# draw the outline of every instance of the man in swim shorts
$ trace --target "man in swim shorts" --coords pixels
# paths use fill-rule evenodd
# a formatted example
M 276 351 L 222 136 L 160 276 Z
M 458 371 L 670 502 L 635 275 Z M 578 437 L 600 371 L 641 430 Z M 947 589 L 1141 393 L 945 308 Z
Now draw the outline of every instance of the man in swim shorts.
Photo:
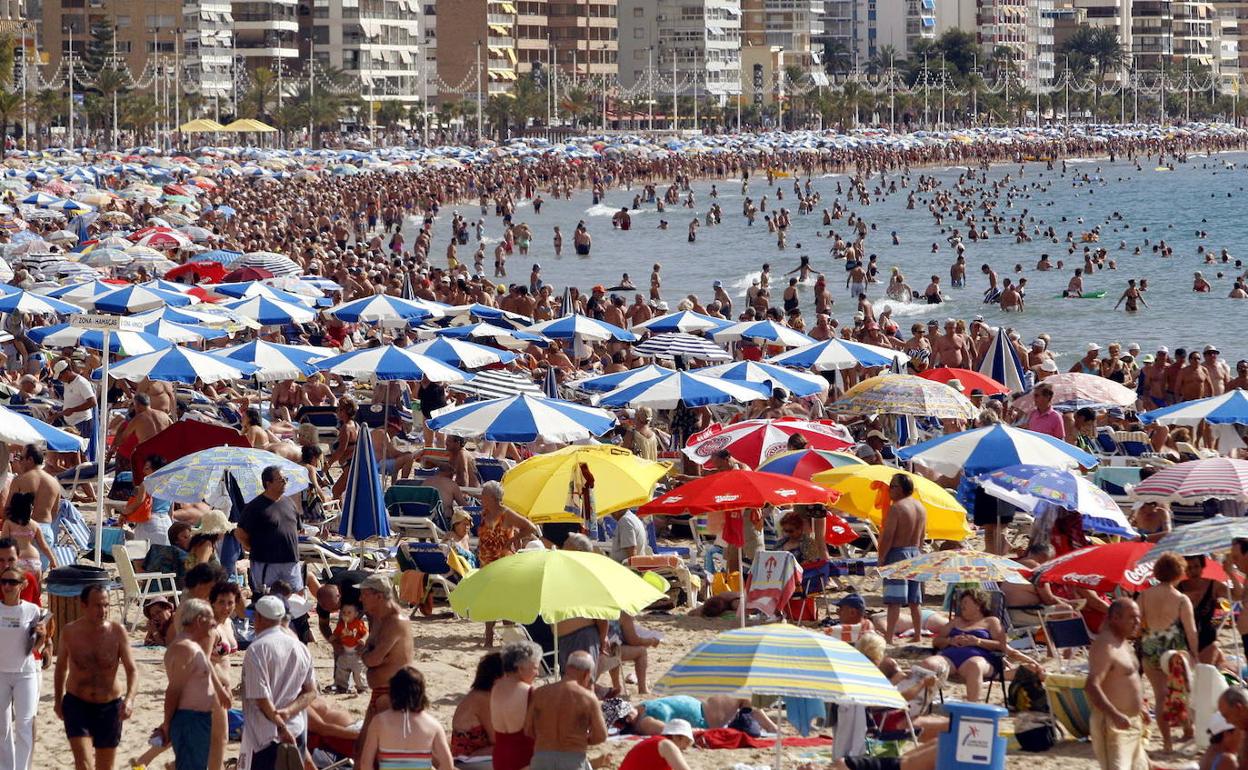
M 1139 608 L 1131 598 L 1120 598 L 1111 603 L 1106 620 L 1089 651 L 1089 674 L 1085 690 L 1092 710 L 1090 733 L 1094 752 L 1102 770 L 1148 770 L 1150 764 L 1145 750 L 1148 733 L 1139 664 L 1135 654 L 1132 641 L 1140 630 L 1141 617 Z M 1220 710 L 1234 723 L 1220 702 Z

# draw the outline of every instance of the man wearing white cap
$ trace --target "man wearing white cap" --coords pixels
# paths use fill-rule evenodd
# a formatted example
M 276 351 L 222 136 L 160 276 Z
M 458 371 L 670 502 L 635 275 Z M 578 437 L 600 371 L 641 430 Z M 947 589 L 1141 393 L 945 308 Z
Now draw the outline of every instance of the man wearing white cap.
M 1219 357 L 1220 352 L 1215 345 L 1210 344 L 1203 347 L 1203 359 L 1202 364 L 1208 374 L 1210 386 L 1211 395 L 1220 395 L 1224 393 L 1231 378 L 1229 367 L 1224 360 Z
M 1089 342 L 1086 347 L 1085 355 L 1070 368 L 1068 372 L 1077 373 L 1089 374 L 1100 376 L 1101 368 L 1099 354 L 1102 346 L 1095 342 Z
M 688 770 L 689 766 L 684 759 L 683 751 L 688 750 L 694 743 L 692 728 L 689 722 L 683 719 L 672 719 L 666 723 L 661 734 L 641 741 L 628 752 L 620 766 L 620 770 Z
M 288 612 L 281 598 L 267 594 L 255 603 L 255 636 L 245 653 L 243 664 L 243 702 L 244 726 L 240 751 L 239 770 L 271 770 L 278 766 L 279 754 L 291 751 L 281 748 L 282 744 L 294 745 L 301 756 L 306 745 L 306 710 L 317 695 L 311 656 L 306 646 L 281 625 Z
M 93 415 L 96 404 L 95 390 L 87 379 L 75 371 L 75 367 L 68 360 L 60 360 L 53 366 L 53 374 L 64 384 L 63 407 L 59 412 L 54 412 L 48 417 L 53 421 L 60 417 L 67 426 L 74 428 L 80 436 L 87 438 L 92 435 L 94 423 Z

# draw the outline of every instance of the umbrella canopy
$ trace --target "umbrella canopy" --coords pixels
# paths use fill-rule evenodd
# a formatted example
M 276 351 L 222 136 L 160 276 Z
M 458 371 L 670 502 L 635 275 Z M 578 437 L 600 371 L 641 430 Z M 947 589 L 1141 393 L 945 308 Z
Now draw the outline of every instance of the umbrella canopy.
M 540 617 L 551 625 L 570 618 L 618 619 L 621 613 L 636 615 L 665 595 L 628 568 L 601 554 L 558 550 L 535 550 L 522 552 L 499 559 L 465 577 L 451 593 L 450 602 L 455 613 L 479 622 L 500 621 L 531 623 Z
M 141 331 L 174 344 L 195 343 L 207 340 L 217 339 L 227 336 L 227 332 L 200 325 L 193 326 L 164 320 L 157 320 L 143 326 Z M 215 351 L 218 355 L 221 351 Z
M 798 478 L 809 480 L 817 473 L 834 468 L 852 465 L 865 465 L 865 462 L 852 454 L 807 448 L 800 450 L 784 452 L 770 457 L 757 466 L 757 470 L 791 476 Z
M 1026 389 L 1025 368 L 1016 350 L 1009 340 L 1003 327 L 995 327 L 992 331 L 992 337 L 984 358 L 977 371 L 991 382 L 998 383 L 1006 388 L 1006 392 L 1021 392 Z M 968 393 L 973 387 L 966 380 L 962 380 L 967 387 Z
M 713 332 L 711 336 L 717 343 L 724 343 L 745 340 L 792 348 L 808 345 L 815 342 L 813 338 L 801 332 L 770 320 L 764 321 L 750 321 L 733 324 Z
M 521 350 L 534 343 L 544 348 L 548 343 L 543 336 L 525 331 L 506 328 L 483 322 L 464 326 L 441 329 L 435 332 L 436 336 L 484 340 L 511 350 Z
M 542 335 L 550 339 L 575 339 L 597 341 L 614 340 L 624 342 L 636 342 L 639 338 L 631 332 L 603 321 L 599 321 L 587 316 L 573 314 L 529 326 L 526 331 Z
M 1085 406 L 1094 408 L 1127 407 L 1134 405 L 1138 397 L 1135 391 L 1118 383 L 1100 376 L 1075 372 L 1066 372 L 1053 375 L 1044 379 L 1044 383 L 1053 388 L 1054 393 L 1052 407 L 1059 411 L 1074 411 Z M 1029 412 L 1035 409 L 1033 393 L 1028 393 L 1014 400 L 1013 405 L 1022 412 Z
M 1171 406 L 1149 411 L 1138 416 L 1146 423 L 1174 424 L 1194 426 L 1202 422 L 1214 424 L 1248 424 L 1248 390 L 1234 389 L 1213 397 L 1184 402 Z
M 1185 462 L 1162 468 L 1130 490 L 1130 494 L 1137 499 L 1159 500 L 1178 502 L 1197 502 L 1212 498 L 1248 502 L 1248 461 L 1221 457 L 1215 457 Z
M 382 323 L 398 325 L 439 317 L 428 305 L 420 301 L 407 300 L 389 295 L 377 295 L 337 305 L 326 310 L 325 313 L 348 323 Z
M 215 284 L 203 287 L 205 289 L 219 295 L 241 299 L 252 297 L 263 297 L 273 300 L 298 305 L 311 306 L 311 298 L 270 286 L 257 279 L 239 282 Z
M 1013 465 L 1030 464 L 1061 468 L 1094 467 L 1098 462 L 1096 457 L 1065 442 L 1047 435 L 1002 424 L 940 436 L 919 444 L 897 450 L 898 457 L 904 460 L 918 463 L 946 475 L 953 475 L 961 471 L 966 478 Z
M 280 468 L 287 481 L 286 495 L 295 495 L 306 489 L 309 484 L 307 469 L 266 450 L 228 446 L 211 448 L 192 453 L 171 462 L 144 478 L 142 482 L 147 492 L 154 497 L 175 502 L 192 503 L 201 502 L 217 495 L 224 475 L 227 471 L 236 479 L 245 498 L 250 501 L 263 492 L 261 474 L 266 467 L 275 466 Z
M 438 337 L 434 339 L 418 343 L 410 347 L 413 352 L 424 355 L 463 369 L 473 369 L 486 366 L 510 363 L 517 358 L 517 354 L 513 352 L 478 344 L 455 338 Z
M 31 444 L 59 452 L 68 452 L 83 451 L 88 443 L 86 437 L 80 437 L 50 425 L 30 416 L 12 410 L 0 404 L 0 441 L 11 446 L 19 446 Z
M 258 369 L 254 365 L 174 345 L 168 348 L 130 358 L 112 367 L 108 373 L 111 378 L 133 382 L 137 382 L 146 378 L 158 381 L 171 381 L 192 384 L 198 379 L 207 384 L 230 380 L 241 380 L 255 373 Z M 92 375 L 95 380 L 100 378 L 101 372 L 98 368 Z
M 263 325 L 281 325 L 311 323 L 316 317 L 316 313 L 305 305 L 280 301 L 263 296 L 252 296 L 231 302 L 222 305 L 244 317 L 249 318 Z
M 494 307 L 476 303 L 468 305 L 452 306 L 441 306 L 440 309 L 451 325 L 466 325 L 479 321 L 486 321 L 503 328 L 520 329 L 528 327 L 532 322 L 530 318 Z M 404 298 L 419 301 L 424 301 L 428 305 L 440 305 L 440 303 L 430 303 L 416 298 L 413 291 L 413 296 Z
M 334 355 L 332 349 L 308 346 L 286 345 L 268 342 L 261 340 L 255 340 L 244 344 L 216 350 L 215 353 L 226 358 L 247 363 L 259 367 L 254 377 L 263 382 L 268 382 L 295 379 L 308 376 L 319 370 L 312 362 Z
M 653 364 L 638 368 L 589 378 L 571 383 L 574 387 L 591 392 L 607 392 L 672 374 L 675 370 Z
M 237 268 L 250 267 L 259 268 L 270 273 L 270 276 L 297 275 L 303 272 L 302 268 L 288 257 L 271 252 L 260 252 L 246 253 L 233 264 Z
M 250 443 L 235 429 L 220 425 L 214 425 L 193 420 L 181 420 L 171 425 L 150 438 L 138 444 L 129 456 L 134 470 L 135 483 L 141 483 L 144 474 L 146 460 L 150 457 L 157 456 L 169 461 L 209 448 L 235 447 L 250 448 Z
M 351 466 L 347 470 L 348 478 L 342 504 L 342 511 L 338 531 L 341 536 L 353 538 L 358 543 L 373 537 L 388 537 L 391 533 L 382 490 L 382 483 L 371 440 L 358 441 Z M 359 427 L 359 435 L 366 438 L 369 434 L 368 426 L 361 423 Z
M 1086 478 L 1069 470 L 1028 464 L 1005 467 L 972 479 L 990 495 L 1032 512 L 1043 504 L 1053 505 L 1082 513 L 1084 529 L 1124 537 L 1137 538 L 1139 534 L 1127 519 L 1121 508 L 1109 495 Z
M 685 310 L 656 317 L 633 325 L 633 330 L 646 330 L 654 334 L 670 332 L 702 332 L 721 329 L 731 325 L 731 322 L 705 315 L 689 310 Z
M 859 518 L 870 520 L 877 528 L 882 527 L 883 517 L 890 505 L 889 482 L 896 473 L 906 474 L 914 484 L 914 495 L 924 506 L 927 512 L 927 536 L 932 539 L 961 541 L 970 536 L 971 530 L 967 523 L 965 508 L 948 491 L 926 478 L 885 466 L 864 464 L 860 465 L 848 465 L 817 473 L 810 479 L 815 483 L 838 491 L 842 494 L 835 507 L 839 510 Z
M 987 553 L 973 550 L 952 550 L 927 553 L 877 568 L 882 578 L 895 580 L 938 581 L 946 584 L 995 582 L 1028 583 L 1027 579 L 1019 572 L 1028 572 L 1027 567 L 1013 560 Z
M 974 420 L 979 411 L 970 400 L 949 386 L 913 375 L 889 374 L 870 378 L 859 383 L 850 389 L 837 401 L 827 408 L 829 412 L 862 415 L 869 414 L 886 414 Z
M 165 306 L 180 307 L 196 303 L 198 299 L 186 294 L 132 285 L 123 287 L 107 293 L 80 300 L 83 305 L 94 309 L 99 312 L 123 314 L 142 312 Z
M 847 429 L 831 421 L 816 421 L 787 417 L 772 419 L 755 419 L 727 425 L 717 424 L 692 436 L 684 450 L 685 455 L 699 465 L 704 465 L 720 450 L 727 449 L 732 456 L 752 468 L 757 468 L 769 458 L 787 450 L 790 436 L 801 435 L 812 449 L 834 451 L 852 446 L 854 442 Z
M 632 351 L 640 356 L 656 358 L 673 359 L 678 355 L 691 360 L 720 361 L 731 361 L 731 355 L 726 351 L 709 340 L 683 332 L 669 332 L 656 335 L 635 346 Z
M 679 486 L 640 507 L 638 514 L 656 514 L 679 515 L 760 508 L 768 504 L 783 506 L 798 504 L 833 504 L 840 498 L 838 493 L 813 483 L 776 474 L 745 470 L 728 470 L 700 477 Z
M 637 407 L 646 406 L 658 409 L 672 409 L 682 402 L 687 407 L 692 407 L 734 402 L 743 403 L 771 397 L 771 388 L 754 383 L 728 381 L 681 371 L 621 388 L 600 397 L 600 405 L 612 407 Z
M 423 376 L 434 382 L 452 383 L 465 381 L 471 377 L 467 373 L 431 357 L 392 345 L 354 351 L 317 361 L 317 368 L 338 375 L 364 380 L 420 380 Z
M 749 361 L 742 361 L 697 369 L 694 373 L 706 376 L 719 377 L 730 380 L 767 384 L 772 388 L 784 388 L 796 397 L 803 397 L 827 393 L 830 384 L 824 377 L 769 364 Z
M 972 370 L 953 367 L 941 367 L 926 370 L 916 375 L 925 379 L 947 384 L 956 379 L 964 388 L 964 392 L 969 393 L 977 389 L 988 396 L 1010 394 L 1012 390 L 989 376 Z
M 616 417 L 606 410 L 589 407 L 562 400 L 524 394 L 439 409 L 425 425 L 431 430 L 464 437 L 481 437 L 491 440 L 524 443 L 535 441 L 539 436 L 548 441 L 571 442 L 601 435 L 616 425 Z
M 597 514 L 603 515 L 639 505 L 651 499 L 655 486 L 670 470 L 670 464 L 643 460 L 625 449 L 608 445 L 573 446 L 531 457 L 507 471 L 503 479 L 504 496 L 503 503 L 538 523 L 582 521 L 579 512 L 568 511 L 570 491 L 582 465 L 586 466 L 594 481 L 594 508 Z
M 83 312 L 81 307 L 77 305 L 6 286 L 0 289 L 0 313 L 11 313 L 22 312 L 40 315 L 48 314 L 69 315 Z
M 1101 593 L 1111 593 L 1119 589 L 1132 593 L 1140 591 L 1150 586 L 1153 578 L 1153 563 L 1146 558 L 1155 547 L 1152 543 L 1133 541 L 1088 546 L 1044 562 L 1031 573 L 1034 582 L 1069 585 L 1088 589 Z M 1225 572 L 1217 562 L 1208 560 L 1202 576 L 1215 580 L 1226 580 Z
M 45 296 L 61 299 L 70 302 L 76 302 L 80 300 L 96 296 L 117 290 L 124 282 L 113 283 L 100 280 L 94 280 L 86 282 L 70 284 L 56 288 L 46 292 Z
M 890 708 L 904 708 L 904 697 L 862 653 L 845 643 L 828 635 L 783 623 L 725 631 L 696 646 L 654 684 L 655 692 L 667 695 L 683 694 L 698 697 L 725 695 L 744 697 L 755 695 L 799 697 Z
M 1177 528 L 1160 539 L 1147 556 L 1146 561 L 1153 561 L 1163 553 L 1170 551 L 1183 555 L 1215 554 L 1229 549 L 1234 540 L 1248 537 L 1248 519 L 1241 517 L 1227 517 L 1218 515 L 1196 523 Z
M 29 332 L 29 336 L 34 342 L 49 348 L 83 347 L 94 350 L 103 350 L 103 331 L 88 330 L 65 324 L 58 325 L 33 329 Z M 171 342 L 144 332 L 126 331 L 114 331 L 110 333 L 109 344 L 110 352 L 127 356 L 133 356 L 171 347 Z
M 476 400 L 501 398 L 511 396 L 527 394 L 538 396 L 546 395 L 543 389 L 536 384 L 530 375 L 503 369 L 488 369 L 472 374 L 472 379 L 465 382 L 451 384 L 450 389 L 472 396 Z

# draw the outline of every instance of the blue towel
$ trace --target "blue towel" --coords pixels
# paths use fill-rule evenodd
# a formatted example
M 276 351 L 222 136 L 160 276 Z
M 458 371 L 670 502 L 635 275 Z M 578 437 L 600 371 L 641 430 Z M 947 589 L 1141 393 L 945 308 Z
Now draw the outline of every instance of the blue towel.
M 813 730 L 812 723 L 815 719 L 826 719 L 826 708 L 824 702 L 818 699 L 794 697 L 785 697 L 786 718 L 797 730 L 802 737 L 808 737 Z

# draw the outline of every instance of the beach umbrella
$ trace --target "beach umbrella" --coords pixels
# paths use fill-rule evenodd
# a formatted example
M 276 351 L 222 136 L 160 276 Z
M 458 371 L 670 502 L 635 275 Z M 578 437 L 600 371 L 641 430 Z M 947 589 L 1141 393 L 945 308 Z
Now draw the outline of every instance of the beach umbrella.
M 692 360 L 721 361 L 729 361 L 733 358 L 727 351 L 707 339 L 683 332 L 668 332 L 657 334 L 634 346 L 633 352 L 640 356 L 657 358 L 672 359 L 678 356 Z
M 54 326 L 31 329 L 28 336 L 35 342 L 48 348 L 62 348 L 81 347 L 94 350 L 103 350 L 103 331 L 88 330 L 65 324 L 59 324 Z M 128 331 L 123 330 L 110 332 L 109 345 L 110 352 L 126 356 L 133 356 L 171 347 L 172 342 L 144 332 Z
M 125 252 L 114 248 L 94 248 L 80 262 L 85 265 L 96 268 L 119 267 L 131 264 L 135 259 Z M 110 290 L 115 290 L 117 286 L 110 286 Z
M 141 331 L 175 344 L 196 343 L 219 338 L 227 336 L 227 332 L 200 325 L 194 326 L 163 320 L 157 320 L 142 326 Z
M 250 281 L 230 282 L 210 285 L 202 287 L 206 290 L 219 295 L 241 299 L 253 297 L 263 297 L 271 300 L 306 306 L 311 306 L 312 302 L 309 297 L 270 286 L 259 280 L 248 280 Z
M 757 466 L 757 470 L 809 480 L 817 473 L 835 468 L 851 465 L 866 465 L 865 461 L 849 453 L 806 448 L 808 449 L 782 452 L 771 456 Z
M 174 230 L 159 230 L 154 232 L 150 232 L 135 240 L 137 245 L 159 250 L 173 250 L 187 247 L 193 244 L 192 239 L 185 234 Z
M 1026 370 L 1015 349 L 1008 338 L 1003 327 L 993 327 L 990 343 L 983 360 L 978 368 L 978 372 L 993 382 L 1002 384 L 1010 392 L 1023 392 L 1026 388 Z M 963 380 L 968 392 L 974 387 Z
M 540 334 L 550 339 L 563 339 L 581 341 L 603 341 L 612 340 L 624 342 L 636 342 L 639 338 L 631 332 L 611 324 L 578 314 L 573 314 L 529 326 L 526 330 L 531 333 Z
M 316 317 L 316 312 L 304 305 L 285 302 L 262 296 L 253 296 L 231 302 L 222 303 L 222 306 L 266 326 L 311 323 Z
M 653 364 L 638 368 L 589 378 L 571 383 L 573 386 L 581 390 L 593 392 L 607 392 L 631 385 L 655 379 L 662 376 L 673 374 L 675 370 Z
M 532 456 L 507 471 L 503 478 L 504 504 L 540 524 L 555 522 L 583 522 L 579 505 L 568 506 L 575 481 L 585 465 L 593 479 L 593 507 L 597 516 L 644 504 L 652 498 L 655 486 L 670 470 L 671 464 L 644 460 L 625 449 L 610 445 L 573 445 L 551 452 Z
M 1009 466 L 1028 464 L 1068 469 L 1095 467 L 1099 462 L 1096 457 L 1072 445 L 1048 435 L 1002 424 L 939 436 L 916 445 L 897 449 L 899 459 L 923 465 L 939 473 L 952 476 L 960 472 L 968 478 Z
M 717 330 L 730 326 L 732 322 L 702 314 L 689 310 L 685 310 L 656 317 L 633 325 L 632 330 L 645 330 L 655 334 L 670 332 L 682 332 L 687 333 L 711 331 Z
M 213 352 L 228 359 L 244 362 L 258 367 L 255 377 L 262 382 L 272 382 L 309 376 L 318 371 L 315 361 L 332 356 L 335 351 L 329 348 L 281 344 L 258 340 L 217 350 Z
M 518 358 L 516 353 L 470 342 L 456 338 L 439 337 L 412 345 L 409 350 L 463 369 L 473 369 L 486 366 L 506 364 Z
M 692 436 L 683 451 L 686 456 L 698 465 L 705 465 L 721 450 L 726 450 L 736 459 L 755 469 L 769 458 L 787 450 L 790 436 L 801 435 L 812 449 L 835 451 L 852 446 L 854 441 L 846 428 L 831 421 L 815 421 L 791 417 L 770 419 L 754 419 L 726 425 L 718 423 Z
M 922 371 L 915 376 L 945 384 L 957 380 L 964 388 L 964 392 L 968 394 L 975 390 L 979 390 L 987 396 L 1008 394 L 1015 391 L 999 382 L 984 374 L 971 370 L 953 367 L 941 367 Z
M 392 345 L 377 347 L 353 351 L 316 361 L 317 369 L 338 375 L 363 380 L 420 380 L 423 376 L 433 382 L 452 383 L 468 380 L 471 375 L 431 357 Z
M 788 506 L 796 504 L 819 504 L 832 505 L 837 502 L 840 493 L 810 482 L 776 474 L 747 470 L 727 470 L 700 477 L 685 483 L 646 503 L 638 509 L 638 514 L 682 515 L 761 508 L 765 505 Z
M 52 426 L 35 418 L 10 409 L 6 406 L 0 404 L 0 441 L 12 447 L 31 444 L 58 452 L 74 452 L 83 451 L 87 445 L 87 439 Z
M 1053 388 L 1054 393 L 1052 407 L 1059 411 L 1074 411 L 1085 406 L 1097 409 L 1113 407 L 1129 407 L 1134 405 L 1138 397 L 1135 391 L 1109 379 L 1095 375 L 1073 372 L 1065 372 L 1046 377 L 1043 382 Z M 1035 410 L 1034 394 L 1030 392 L 1013 400 L 1013 406 L 1021 412 L 1026 413 Z
M 1135 499 L 1181 502 L 1197 502 L 1209 499 L 1235 500 L 1248 503 L 1248 461 L 1223 457 L 1215 457 L 1184 462 L 1158 469 L 1150 476 L 1128 491 Z
M 1234 389 L 1213 397 L 1183 402 L 1178 404 L 1149 411 L 1139 415 L 1141 422 L 1171 425 L 1184 425 L 1195 426 L 1202 422 L 1214 424 L 1248 424 L 1248 390 Z
M 1025 583 L 1029 581 L 1019 572 L 1028 572 L 1029 568 L 1013 560 L 980 551 L 965 549 L 926 553 L 891 564 L 878 566 L 880 577 L 885 579 L 914 581 L 918 582 L 937 581 L 947 584 L 997 582 Z
M 1195 523 L 1178 527 L 1161 538 L 1147 555 L 1146 561 L 1154 561 L 1163 553 L 1170 551 L 1186 556 L 1191 555 L 1214 554 L 1228 550 L 1235 539 L 1248 538 L 1248 518 L 1240 517 L 1229 517 L 1218 515 Z
M 1157 554 L 1153 554 L 1154 562 L 1147 559 L 1155 544 L 1133 540 L 1089 546 L 1067 553 L 1043 563 L 1032 571 L 1032 582 L 1068 585 L 1087 589 L 1100 593 L 1111 593 L 1120 589 L 1129 593 L 1141 591 L 1153 584 L 1153 567 Z M 1225 572 L 1216 561 L 1208 560 L 1205 567 L 1204 577 L 1219 581 L 1226 579 Z
M 159 381 L 170 381 L 191 384 L 198 380 L 208 384 L 222 381 L 241 380 L 253 375 L 258 369 L 254 365 L 174 345 L 165 349 L 129 358 L 110 368 L 109 376 L 114 379 L 138 382 L 146 378 Z M 99 379 L 101 375 L 100 369 L 93 373 L 93 379 Z
M 545 348 L 549 343 L 543 336 L 526 331 L 506 328 L 485 322 L 475 324 L 439 329 L 434 332 L 435 336 L 487 341 L 493 344 L 512 350 L 523 350 L 532 343 Z
M 914 485 L 914 496 L 927 510 L 927 536 L 931 539 L 963 541 L 972 534 L 967 522 L 967 512 L 951 493 L 934 482 L 919 475 L 886 466 L 866 464 L 860 465 L 849 464 L 816 473 L 811 478 L 812 482 L 835 490 L 841 494 L 835 506 L 837 510 L 858 518 L 871 521 L 877 528 L 881 528 L 884 516 L 891 504 L 889 484 L 893 476 L 899 473 L 908 476 Z
M 291 275 L 297 275 L 302 274 L 303 270 L 300 266 L 288 257 L 272 252 L 259 251 L 247 253 L 235 261 L 233 266 L 237 268 L 250 267 L 258 268 L 269 272 L 272 276 Z
M 385 506 L 382 482 L 367 425 L 360 423 L 358 427 L 361 440 L 357 442 L 353 460 L 346 472 L 348 476 L 346 488 L 342 500 L 342 509 L 338 533 L 360 543 L 373 537 L 387 538 L 391 535 L 389 520 Z
M 70 284 L 58 287 L 46 292 L 40 292 L 47 296 L 69 302 L 73 302 L 81 298 L 87 298 L 114 291 L 119 287 L 119 283 L 112 283 L 101 280 L 93 280 L 85 282 Z
M 611 407 L 635 407 L 647 406 L 657 409 L 672 409 L 682 403 L 687 407 L 693 407 L 725 403 L 742 403 L 769 398 L 771 394 L 771 388 L 754 383 L 716 379 L 682 371 L 614 390 L 600 397 L 599 405 Z
M 809 344 L 790 350 L 767 359 L 767 363 L 812 371 L 823 371 L 847 369 L 859 366 L 870 368 L 889 366 L 898 360 L 903 364 L 909 361 L 909 357 L 902 352 L 872 345 L 834 338 Z
M 500 327 L 514 329 L 524 329 L 532 323 L 531 318 L 497 308 L 477 303 L 458 306 L 441 306 L 441 303 L 432 303 L 413 297 L 405 297 L 420 302 L 424 302 L 428 305 L 437 305 L 451 325 L 465 325 L 480 321 L 485 321 Z
M 829 384 L 825 377 L 769 364 L 750 361 L 740 361 L 732 363 L 696 369 L 693 373 L 705 376 L 719 377 L 730 380 L 766 384 L 773 389 L 782 387 L 798 398 L 827 393 Z
M 288 496 L 298 494 L 309 487 L 308 473 L 304 467 L 266 450 L 229 446 L 210 448 L 191 453 L 170 462 L 155 472 L 143 478 L 142 483 L 148 494 L 159 499 L 185 503 L 198 503 L 217 496 L 224 476 L 227 472 L 235 479 L 245 499 L 252 500 L 263 492 L 262 473 L 265 467 L 278 466 L 287 482 L 286 492 Z
M 12 313 L 21 312 L 39 315 L 50 314 L 66 315 L 82 313 L 83 309 L 77 305 L 8 286 L 1 286 L 0 291 L 0 313 Z
M 404 325 L 437 317 L 435 311 L 422 302 L 409 300 L 387 295 L 376 295 L 334 306 L 326 310 L 326 314 L 348 323 L 382 323 L 392 325 Z
M 445 407 L 435 412 L 433 419 L 426 422 L 426 427 L 434 431 L 465 437 L 481 437 L 489 440 L 522 443 L 534 442 L 539 437 L 547 441 L 567 443 L 601 435 L 614 427 L 617 418 L 608 411 L 538 395 L 517 395 L 456 406 Z
M 828 407 L 828 412 L 859 415 L 884 414 L 974 420 L 979 411 L 970 400 L 949 386 L 912 375 L 888 374 L 869 378 L 851 388 L 837 401 Z
M 1006 467 L 974 477 L 973 481 L 990 495 L 1033 513 L 1042 505 L 1047 504 L 1079 512 L 1082 516 L 1084 529 L 1123 537 L 1138 538 L 1139 534 L 1127 519 L 1121 508 L 1107 493 L 1083 476 L 1069 470 L 1029 464 L 1021 464 Z
M 801 347 L 815 342 L 814 339 L 803 333 L 782 324 L 767 320 L 765 321 L 750 321 L 733 324 L 713 332 L 711 336 L 715 342 L 722 343 L 744 340 L 783 346 L 789 348 Z
M 501 369 L 487 369 L 473 373 L 470 380 L 450 385 L 453 390 L 467 394 L 477 399 L 494 399 L 517 395 L 529 394 L 536 396 L 546 395 L 543 389 L 537 385 L 529 374 Z
M 119 288 L 113 291 L 80 300 L 83 305 L 99 312 L 122 314 L 136 313 L 150 310 L 164 306 L 182 307 L 198 302 L 197 298 L 182 293 L 131 285 Z

